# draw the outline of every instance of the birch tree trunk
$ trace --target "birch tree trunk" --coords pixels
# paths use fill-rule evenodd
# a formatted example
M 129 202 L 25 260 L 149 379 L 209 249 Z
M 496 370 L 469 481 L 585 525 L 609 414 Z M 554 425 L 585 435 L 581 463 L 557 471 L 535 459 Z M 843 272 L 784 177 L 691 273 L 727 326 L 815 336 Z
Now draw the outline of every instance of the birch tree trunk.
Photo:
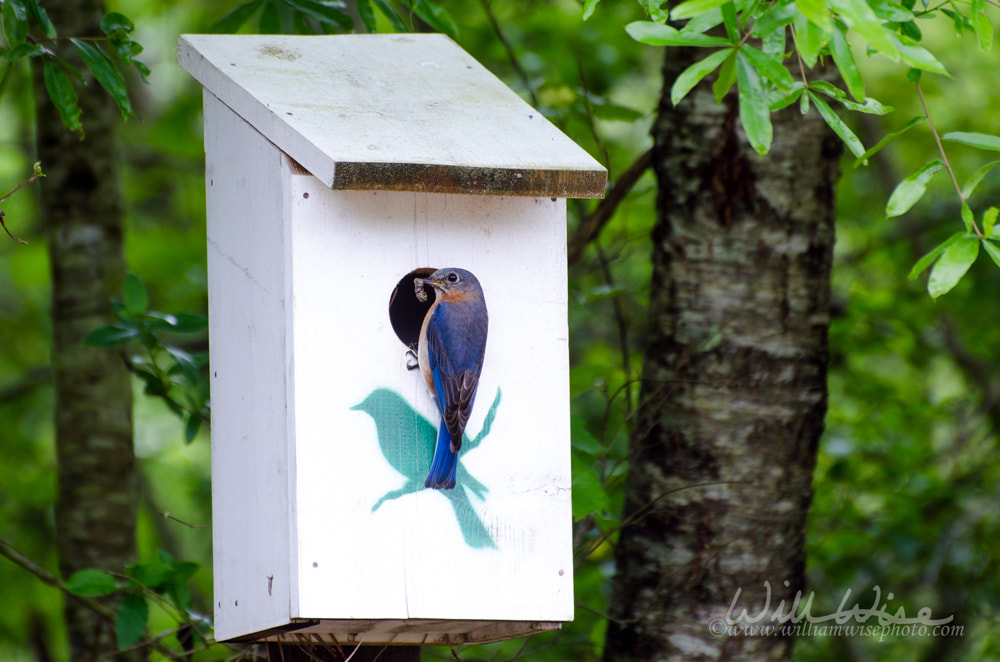
M 39 66 L 35 72 L 38 153 L 48 177 L 42 180 L 42 212 L 47 234 L 52 275 L 53 369 L 56 394 L 56 443 L 58 470 L 56 529 L 61 574 L 65 577 L 80 569 L 99 568 L 120 572 L 134 557 L 136 485 L 132 435 L 132 397 L 130 379 L 115 351 L 83 347 L 80 341 L 89 330 L 110 323 L 110 298 L 120 296 L 124 273 L 122 197 L 118 178 L 117 127 L 122 120 L 115 103 L 91 77 L 68 42 L 59 41 L 60 54 L 82 71 L 89 84 L 77 87 L 86 140 L 67 130 L 46 94 Z M 68 597 L 65 608 L 70 644 L 70 659 L 75 661 L 106 660 L 116 648 L 112 624 Z M 99 35 L 104 10 L 95 0 L 46 0 L 45 6 L 61 37 Z
M 605 655 L 606 662 L 653 660 L 790 660 L 794 638 L 742 636 L 722 622 L 740 590 L 734 617 L 763 610 L 769 585 L 771 612 L 785 599 L 785 611 L 804 582 L 804 531 L 811 498 L 811 479 L 826 409 L 827 336 L 831 261 L 834 238 L 834 190 L 841 147 L 814 112 L 803 118 L 795 107 L 774 116 L 774 145 L 768 156 L 760 159 L 743 138 L 734 97 L 717 106 L 710 90 L 700 88 L 675 109 L 668 96 L 673 79 L 691 61 L 690 54 L 668 48 L 664 72 L 665 87 L 654 132 L 653 164 L 659 180 L 658 219 L 653 232 L 653 276 L 640 406 L 633 435 L 624 516 L 626 520 L 616 552 L 617 565 Z

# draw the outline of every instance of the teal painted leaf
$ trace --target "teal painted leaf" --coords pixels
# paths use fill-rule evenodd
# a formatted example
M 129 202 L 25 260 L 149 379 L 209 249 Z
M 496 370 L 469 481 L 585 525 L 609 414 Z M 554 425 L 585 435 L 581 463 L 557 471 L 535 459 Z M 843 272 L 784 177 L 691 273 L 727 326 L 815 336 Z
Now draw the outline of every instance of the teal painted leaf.
M 676 79 L 671 89 L 671 102 L 676 105 L 707 75 L 716 69 L 729 57 L 733 54 L 733 49 L 724 49 L 715 52 L 686 68 Z
M 115 631 L 117 644 L 120 649 L 128 648 L 137 642 L 145 632 L 148 620 L 149 609 L 145 599 L 137 595 L 129 593 L 124 598 L 119 606 L 115 620 Z
M 954 234 L 919 259 L 912 268 L 908 276 L 908 280 L 914 280 L 945 250 L 960 239 L 967 235 L 963 232 L 959 232 Z
M 891 218 L 903 214 L 919 201 L 926 191 L 927 186 L 936 173 L 944 169 L 944 163 L 939 158 L 930 162 L 898 184 L 891 195 L 886 206 L 886 216 Z
M 66 590 L 76 595 L 96 597 L 111 594 L 118 589 L 117 582 L 113 576 L 105 572 L 93 569 L 85 569 L 73 573 L 65 584 Z
M 978 257 L 980 241 L 977 237 L 967 235 L 960 238 L 945 249 L 932 267 L 927 287 L 929 295 L 935 299 L 945 294 L 955 287 Z
M 943 135 L 941 139 L 968 145 L 990 151 L 1000 151 L 1000 137 L 993 135 L 970 132 L 951 132 Z
M 743 53 L 738 53 L 736 59 L 736 76 L 739 93 L 739 101 L 740 119 L 749 142 L 762 157 L 769 151 L 773 137 L 773 131 L 766 91 L 763 87 L 762 80 L 757 70 Z

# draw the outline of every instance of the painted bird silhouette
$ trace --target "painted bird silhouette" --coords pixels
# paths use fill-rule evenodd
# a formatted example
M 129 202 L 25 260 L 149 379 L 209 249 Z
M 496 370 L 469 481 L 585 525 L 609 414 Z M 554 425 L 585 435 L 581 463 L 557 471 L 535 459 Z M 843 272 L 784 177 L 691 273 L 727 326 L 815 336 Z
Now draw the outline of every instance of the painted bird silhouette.
M 424 318 L 418 343 L 418 362 L 427 387 L 442 417 L 432 462 L 425 484 L 427 488 L 452 489 L 456 483 L 457 456 L 462 444 L 462 437 L 474 404 L 485 352 L 488 324 L 488 314 L 480 282 L 470 271 L 458 268 L 443 268 L 422 279 L 415 279 L 415 288 L 431 285 L 436 293 L 435 301 Z

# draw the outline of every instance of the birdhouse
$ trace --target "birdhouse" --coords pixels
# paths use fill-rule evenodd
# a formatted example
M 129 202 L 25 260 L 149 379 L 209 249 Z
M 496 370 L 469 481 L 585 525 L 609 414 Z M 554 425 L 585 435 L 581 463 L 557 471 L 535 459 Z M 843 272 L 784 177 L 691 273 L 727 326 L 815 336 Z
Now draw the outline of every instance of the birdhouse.
M 305 634 L 340 643 L 456 643 L 497 640 L 558 627 L 573 616 L 565 198 L 604 196 L 606 170 L 445 36 L 408 34 L 305 37 L 186 35 L 179 40 L 179 61 L 204 87 L 211 374 L 213 525 L 216 638 L 284 641 Z M 458 441 L 453 487 L 428 485 L 445 400 L 462 361 L 480 370 Z M 447 354 L 471 344 L 470 320 L 489 311 L 484 352 L 473 360 Z M 471 296 L 449 288 L 448 274 L 475 274 L 483 307 L 457 308 Z M 430 362 L 440 382 L 433 397 L 424 376 Z M 431 309 L 476 313 L 431 321 Z M 422 357 L 420 334 L 426 317 L 431 358 Z

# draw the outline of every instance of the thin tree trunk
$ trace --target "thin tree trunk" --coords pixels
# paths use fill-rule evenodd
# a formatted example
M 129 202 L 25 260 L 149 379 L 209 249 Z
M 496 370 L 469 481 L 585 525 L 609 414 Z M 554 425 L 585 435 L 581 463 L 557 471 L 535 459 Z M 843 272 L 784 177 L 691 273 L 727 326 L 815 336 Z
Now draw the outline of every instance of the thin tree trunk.
M 826 411 L 827 334 L 831 260 L 834 237 L 834 188 L 838 172 L 839 142 L 815 115 L 802 118 L 796 108 L 775 116 L 774 145 L 768 157 L 760 159 L 743 138 L 733 97 L 717 106 L 709 90 L 699 90 L 675 108 L 669 100 L 669 87 L 692 54 L 667 49 L 664 93 L 654 131 L 654 165 L 659 181 L 658 220 L 653 232 L 653 277 L 640 407 L 633 436 L 624 516 L 629 519 L 616 550 L 616 566 L 605 660 L 790 660 L 793 638 L 740 636 L 723 622 L 739 590 L 734 616 L 761 612 L 769 585 L 771 613 L 784 598 L 786 612 L 804 583 L 804 534 L 817 447 Z
M 121 572 L 134 555 L 136 486 L 132 434 L 132 400 L 130 380 L 115 352 L 80 346 L 85 333 L 109 322 L 110 298 L 120 296 L 124 272 L 122 196 L 119 185 L 117 154 L 117 128 L 122 119 L 113 101 L 90 76 L 69 45 L 60 41 L 61 54 L 89 78 L 87 87 L 77 87 L 86 135 L 84 142 L 65 128 L 45 92 L 40 66 L 35 72 L 38 153 L 48 177 L 42 180 L 42 212 L 47 233 L 52 274 L 53 370 L 56 392 L 56 444 L 58 468 L 56 523 L 60 570 L 65 578 L 79 569 L 98 568 Z M 70 657 L 74 662 L 106 659 L 116 648 L 112 625 L 75 601 L 67 600 L 65 610 L 70 642 Z M 45 6 L 61 37 L 99 35 L 103 6 L 92 0 L 47 0 Z

